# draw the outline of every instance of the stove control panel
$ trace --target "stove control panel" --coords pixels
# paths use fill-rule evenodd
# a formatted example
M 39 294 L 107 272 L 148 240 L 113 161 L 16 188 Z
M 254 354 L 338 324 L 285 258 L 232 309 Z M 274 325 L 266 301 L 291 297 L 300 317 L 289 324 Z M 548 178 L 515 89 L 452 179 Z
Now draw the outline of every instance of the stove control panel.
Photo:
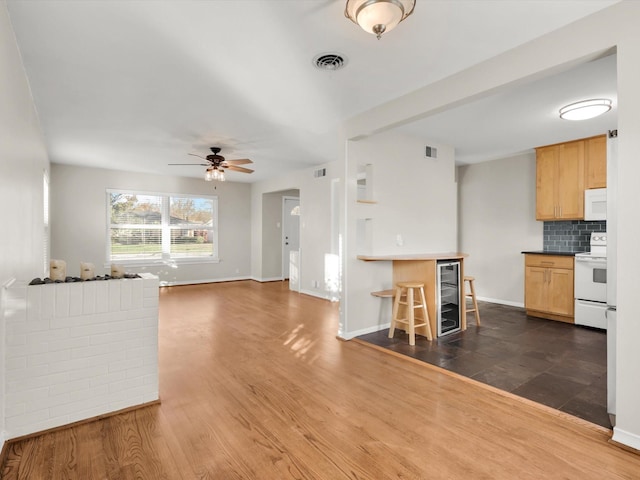
M 606 256 L 607 236 L 607 232 L 592 232 L 590 242 L 590 251 L 592 256 L 597 255 Z

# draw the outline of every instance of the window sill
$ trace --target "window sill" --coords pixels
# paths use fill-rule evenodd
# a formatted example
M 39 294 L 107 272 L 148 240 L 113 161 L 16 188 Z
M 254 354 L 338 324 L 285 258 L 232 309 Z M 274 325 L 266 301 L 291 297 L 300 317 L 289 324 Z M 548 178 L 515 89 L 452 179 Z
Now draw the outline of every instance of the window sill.
M 128 267 L 154 267 L 167 266 L 171 267 L 180 265 L 201 264 L 216 264 L 222 261 L 218 258 L 205 259 L 203 258 L 176 258 L 174 259 L 141 260 L 116 260 L 104 264 L 104 269 L 110 269 L 112 264 L 121 265 Z

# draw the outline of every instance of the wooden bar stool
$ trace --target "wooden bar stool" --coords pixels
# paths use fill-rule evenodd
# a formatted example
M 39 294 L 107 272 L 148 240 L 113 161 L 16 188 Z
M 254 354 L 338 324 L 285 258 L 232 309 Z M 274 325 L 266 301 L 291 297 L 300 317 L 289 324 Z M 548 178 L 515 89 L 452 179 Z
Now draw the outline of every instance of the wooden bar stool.
M 409 345 L 415 346 L 415 328 L 426 326 L 427 336 L 428 340 L 432 340 L 432 336 L 426 304 L 426 300 L 424 292 L 424 284 L 417 282 L 398 282 L 396 286 L 391 325 L 389 331 L 389 338 L 393 337 L 395 329 L 398 324 L 406 325 L 409 336 Z M 399 318 L 400 305 L 405 306 L 404 311 L 405 317 Z M 420 309 L 422 313 L 422 318 L 416 318 L 415 313 L 415 309 Z M 414 291 L 417 290 L 417 299 Z
M 476 279 L 472 276 L 464 276 L 465 288 L 467 282 L 469 285 L 469 290 L 465 289 L 465 297 L 469 297 L 472 299 L 473 307 L 472 309 L 467 309 L 466 311 L 467 313 L 474 312 L 477 326 L 481 325 L 479 312 L 477 302 L 474 283 Z

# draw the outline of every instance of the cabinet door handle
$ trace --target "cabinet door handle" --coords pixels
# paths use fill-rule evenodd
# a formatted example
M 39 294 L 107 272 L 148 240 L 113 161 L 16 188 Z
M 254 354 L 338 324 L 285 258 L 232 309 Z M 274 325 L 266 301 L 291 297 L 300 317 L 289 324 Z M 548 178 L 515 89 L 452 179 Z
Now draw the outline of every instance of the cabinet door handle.
M 562 206 L 559 206 L 559 218 L 562 218 Z

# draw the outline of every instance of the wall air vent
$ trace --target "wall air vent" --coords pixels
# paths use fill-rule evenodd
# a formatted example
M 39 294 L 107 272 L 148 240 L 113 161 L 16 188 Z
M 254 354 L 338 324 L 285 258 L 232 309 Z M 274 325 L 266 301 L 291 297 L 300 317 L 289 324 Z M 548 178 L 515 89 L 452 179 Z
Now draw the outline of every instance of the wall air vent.
M 322 169 L 315 170 L 314 173 L 314 177 L 316 178 L 325 177 L 326 175 L 326 168 L 320 168 Z
M 426 146 L 426 157 L 433 158 L 437 158 L 437 148 L 435 147 Z
M 325 53 L 317 55 L 313 58 L 313 63 L 315 67 L 321 70 L 329 71 L 333 71 L 338 70 L 346 66 L 347 61 L 341 54 L 335 53 Z

